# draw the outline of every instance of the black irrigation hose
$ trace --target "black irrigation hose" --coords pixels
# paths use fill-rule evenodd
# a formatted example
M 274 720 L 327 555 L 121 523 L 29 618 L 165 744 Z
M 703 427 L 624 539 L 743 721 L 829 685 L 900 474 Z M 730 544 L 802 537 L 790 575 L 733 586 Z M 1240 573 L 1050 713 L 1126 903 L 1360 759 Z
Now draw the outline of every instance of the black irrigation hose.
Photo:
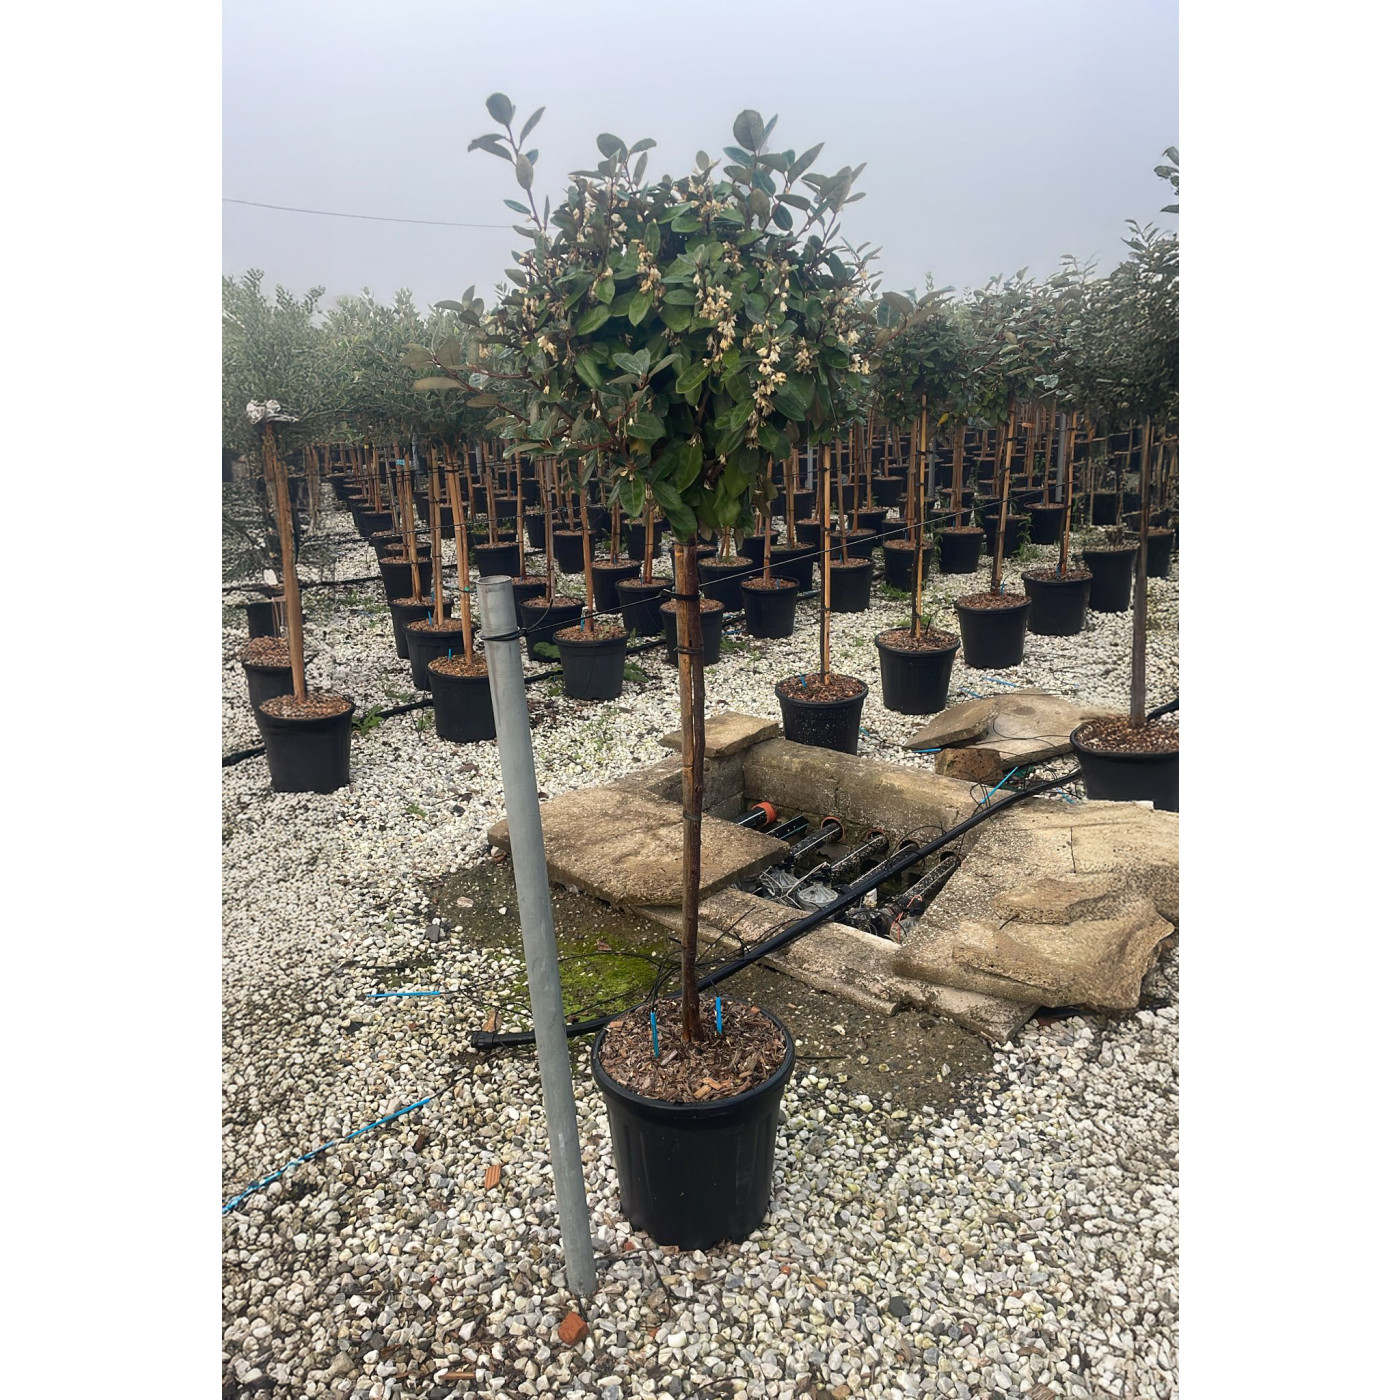
M 786 925 L 776 934 L 698 980 L 698 990 L 705 991 L 792 942 L 857 902 L 870 890 L 953 841 L 983 821 L 1022 800 L 1069 783 L 1081 775 L 1077 767 L 1070 772 L 1009 793 L 1002 802 L 983 808 L 925 845 L 906 848 L 857 881 L 835 899 Z M 534 1044 L 534 1031 L 498 1033 L 474 1030 L 469 1040 L 474 1050 L 521 1047 Z M 642 1003 L 626 1011 L 565 1025 L 566 1038 L 596 1033 L 610 1022 L 646 1004 Z

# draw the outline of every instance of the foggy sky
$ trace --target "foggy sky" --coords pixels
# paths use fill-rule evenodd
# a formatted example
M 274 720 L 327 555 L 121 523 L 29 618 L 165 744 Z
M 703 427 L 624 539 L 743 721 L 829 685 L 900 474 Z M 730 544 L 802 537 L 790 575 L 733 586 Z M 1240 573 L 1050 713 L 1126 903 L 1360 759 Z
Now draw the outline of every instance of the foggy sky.
M 1151 173 L 1164 148 L 1179 141 L 1176 0 L 877 0 L 839 5 L 826 0 L 652 0 L 634 4 L 443 0 L 434 5 L 334 0 L 225 0 L 223 32 L 224 196 L 343 212 L 509 225 L 519 219 L 500 202 L 519 194 L 509 165 L 466 144 L 494 127 L 483 105 L 489 92 L 503 90 L 517 105 L 517 127 L 539 105 L 548 109 L 529 139 L 540 150 L 534 192 L 557 201 L 568 171 L 597 164 L 596 133 L 656 140 L 647 175 L 687 174 L 699 148 L 718 158 L 741 108 L 779 115 L 769 148 L 801 150 L 825 140 L 816 171 L 869 162 L 857 185 L 868 193 L 841 217 L 845 236 L 884 249 L 875 269 L 887 289 L 980 285 L 997 272 L 1051 273 L 1063 252 L 1097 257 L 1102 271 L 1119 261 L 1127 217 L 1175 228 L 1170 186 Z M 382 301 L 408 286 L 422 308 L 474 285 L 488 301 L 521 238 L 509 229 L 443 228 L 313 216 L 224 204 L 222 266 L 228 274 L 255 267 L 296 292 L 324 284 L 327 298 L 369 287 Z

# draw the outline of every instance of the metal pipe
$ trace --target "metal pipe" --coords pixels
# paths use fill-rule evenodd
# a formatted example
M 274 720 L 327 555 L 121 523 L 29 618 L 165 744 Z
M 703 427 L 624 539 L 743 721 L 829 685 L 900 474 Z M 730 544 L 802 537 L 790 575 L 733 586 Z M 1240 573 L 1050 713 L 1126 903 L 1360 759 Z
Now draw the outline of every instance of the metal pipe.
M 844 833 L 842 825 L 835 817 L 827 817 L 822 820 L 819 831 L 793 843 L 783 862 L 784 867 L 793 865 L 811 852 L 840 839 Z
M 774 827 L 768 834 L 778 840 L 789 840 L 805 833 L 809 825 L 808 820 L 805 816 L 798 815 L 783 822 Z
M 834 862 L 829 863 L 825 868 L 825 873 L 830 879 L 839 880 L 848 874 L 858 872 L 860 868 L 867 860 L 884 854 L 889 845 L 888 836 L 882 831 L 876 831 L 864 842 Z
M 513 588 L 508 576 L 483 578 L 478 589 L 483 635 L 511 844 L 513 874 L 517 891 L 533 1023 L 540 1070 L 552 1170 L 558 1201 L 567 1280 L 573 1292 L 587 1297 L 596 1289 L 596 1270 L 583 1174 L 551 902 L 521 654 L 517 641 Z

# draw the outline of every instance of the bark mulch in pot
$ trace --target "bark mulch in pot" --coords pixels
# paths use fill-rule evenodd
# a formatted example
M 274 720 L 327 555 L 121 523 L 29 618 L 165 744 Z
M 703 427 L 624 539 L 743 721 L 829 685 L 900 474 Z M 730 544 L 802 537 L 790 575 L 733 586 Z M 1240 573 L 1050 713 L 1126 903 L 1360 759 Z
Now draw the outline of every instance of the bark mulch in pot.
M 1133 728 L 1126 716 L 1113 716 L 1088 723 L 1077 731 L 1076 737 L 1081 746 L 1090 751 L 1114 754 L 1133 753 L 1169 753 L 1179 751 L 1179 727 L 1170 715 L 1149 721 L 1144 726 Z
M 960 597 L 955 600 L 956 604 L 969 610 L 984 611 L 1004 610 L 1022 606 L 1028 601 L 1025 594 L 1009 592 L 999 594 L 987 592 Z
M 463 655 L 436 658 L 428 663 L 428 670 L 456 677 L 466 677 L 486 675 L 488 671 L 487 663 L 484 655 L 474 652 L 471 656 Z
M 688 1044 L 681 1036 L 681 1008 L 678 1000 L 666 999 L 655 1005 L 659 1057 L 654 1053 L 649 1010 L 639 1009 L 609 1023 L 601 1054 L 603 1068 L 620 1084 L 638 1095 L 673 1103 L 707 1102 L 736 1096 L 764 1082 L 779 1069 L 786 1055 L 786 1041 L 776 1025 L 757 1008 L 725 999 L 722 1006 L 723 1034 L 716 1031 L 714 998 L 700 998 L 701 1036 Z
M 811 672 L 784 680 L 777 685 L 780 693 L 787 698 L 820 702 L 852 699 L 861 694 L 862 682 L 852 677 L 830 674 L 826 682 L 822 683 L 820 672 Z
M 879 634 L 877 639 L 886 646 L 897 650 L 913 652 L 926 651 L 942 651 L 959 644 L 959 638 L 950 633 L 934 629 L 925 629 L 917 639 L 910 628 L 889 629 Z
M 700 610 L 705 613 L 722 610 L 723 604 L 718 600 L 703 597 L 700 601 Z M 672 599 L 660 605 L 660 611 L 667 613 L 676 613 L 678 605 L 676 600 Z
M 351 708 L 351 702 L 339 695 L 309 690 L 306 701 L 297 701 L 293 695 L 275 697 L 262 705 L 263 712 L 274 718 L 295 719 L 329 718 L 343 713 Z
M 290 643 L 287 639 L 263 636 L 251 640 L 239 654 L 239 661 L 248 665 L 271 667 L 282 667 L 291 665 L 291 654 Z
M 1069 569 L 1063 574 L 1059 574 L 1053 566 L 1032 569 L 1024 571 L 1023 577 L 1039 582 L 1079 582 L 1090 579 L 1092 575 L 1090 571 L 1085 569 Z
M 436 623 L 432 617 L 412 621 L 407 624 L 408 629 L 418 633 L 424 633 L 441 636 L 453 633 L 461 634 L 461 621 L 457 619 L 447 619 L 441 624 Z
M 555 640 L 562 639 L 568 642 L 582 642 L 614 640 L 627 637 L 627 630 L 619 626 L 608 624 L 597 624 L 591 634 L 586 632 L 582 626 L 573 626 L 562 629 L 554 634 Z

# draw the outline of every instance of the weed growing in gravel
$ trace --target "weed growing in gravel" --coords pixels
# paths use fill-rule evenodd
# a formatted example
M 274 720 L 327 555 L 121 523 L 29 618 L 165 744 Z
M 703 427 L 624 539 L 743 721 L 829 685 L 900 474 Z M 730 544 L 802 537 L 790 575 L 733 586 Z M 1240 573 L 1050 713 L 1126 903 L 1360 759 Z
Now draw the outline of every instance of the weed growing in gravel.
M 363 735 L 379 727 L 384 722 L 383 707 L 376 703 L 362 716 L 355 718 L 352 722 L 352 726 L 356 734 Z

